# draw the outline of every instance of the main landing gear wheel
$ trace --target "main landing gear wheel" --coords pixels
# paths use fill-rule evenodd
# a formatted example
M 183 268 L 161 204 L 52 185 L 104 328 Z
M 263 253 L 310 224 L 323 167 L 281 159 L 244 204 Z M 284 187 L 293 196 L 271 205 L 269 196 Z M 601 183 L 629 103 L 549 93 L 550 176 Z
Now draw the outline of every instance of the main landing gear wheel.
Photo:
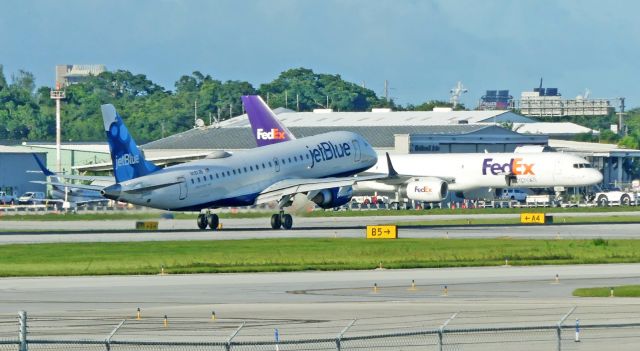
M 214 214 L 211 214 L 207 216 L 207 223 L 210 229 L 213 230 L 217 230 L 219 225 L 219 219 L 218 215 Z
M 283 215 L 282 216 L 282 227 L 286 230 L 288 230 L 292 228 L 293 222 L 292 216 L 289 214 L 285 214 Z
M 293 219 L 291 215 L 289 214 L 285 214 L 282 212 L 279 214 L 273 214 L 271 217 L 271 225 L 272 229 L 278 229 L 282 228 L 286 230 L 288 230 L 292 228 L 293 224 Z
M 281 223 L 281 218 L 279 214 L 273 214 L 271 217 L 271 225 L 272 229 L 278 229 L 281 227 L 282 221 Z
M 208 222 L 207 224 L 207 219 L 205 214 L 199 214 L 197 218 L 197 224 L 199 228 L 199 229 L 203 230 L 207 228 Z

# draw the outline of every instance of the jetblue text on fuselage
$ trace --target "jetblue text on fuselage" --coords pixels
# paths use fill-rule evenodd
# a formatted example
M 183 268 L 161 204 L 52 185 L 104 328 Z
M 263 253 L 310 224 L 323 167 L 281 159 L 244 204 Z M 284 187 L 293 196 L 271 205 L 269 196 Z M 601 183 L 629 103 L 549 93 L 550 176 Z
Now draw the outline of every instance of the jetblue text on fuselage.
M 312 162 L 310 168 L 314 167 L 316 163 L 330 160 L 335 158 L 336 159 L 351 155 L 350 149 L 352 149 L 348 143 L 344 143 L 336 145 L 331 142 L 321 142 L 316 146 L 312 148 L 307 146 Z
M 117 167 L 121 167 L 122 166 L 138 164 L 140 159 L 138 154 L 137 155 L 126 153 L 119 157 L 117 157 L 116 162 Z
M 482 171 L 482 175 L 487 175 L 489 171 L 493 175 L 503 174 L 524 175 L 536 175 L 533 171 L 534 163 L 528 164 L 522 162 L 523 158 L 513 158 L 507 163 L 493 162 L 493 158 L 486 158 L 483 160 Z

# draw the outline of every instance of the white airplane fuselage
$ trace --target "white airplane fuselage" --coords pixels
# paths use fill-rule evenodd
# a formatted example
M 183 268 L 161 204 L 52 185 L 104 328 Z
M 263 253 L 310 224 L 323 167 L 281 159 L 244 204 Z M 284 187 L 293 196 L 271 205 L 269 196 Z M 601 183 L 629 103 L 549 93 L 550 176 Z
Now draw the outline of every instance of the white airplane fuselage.
M 332 132 L 270 145 L 245 151 L 238 151 L 227 157 L 194 161 L 162 169 L 151 174 L 124 181 L 107 189 L 111 198 L 117 196 L 118 200 L 145 206 L 170 210 L 194 211 L 225 206 L 244 206 L 253 205 L 257 197 L 261 192 L 277 182 L 288 179 L 302 179 L 350 176 L 363 171 L 373 166 L 377 160 L 377 155 L 368 143 L 359 135 L 351 132 Z M 166 187 L 167 182 L 175 183 Z M 145 190 L 135 191 L 141 188 Z
M 558 186 L 570 187 L 587 186 L 602 182 L 602 174 L 597 170 L 591 167 L 585 159 L 570 154 L 555 152 L 541 152 L 539 153 L 480 153 L 450 154 L 417 154 L 391 155 L 392 164 L 398 174 L 422 177 L 433 177 L 445 179 L 455 179 L 447 185 L 450 191 L 463 191 L 481 188 L 544 188 Z M 391 191 L 392 187 L 383 185 L 377 182 L 368 182 L 364 184 L 360 183 L 354 190 L 362 191 L 366 190 Z M 381 158 L 367 173 L 384 173 L 388 172 L 386 160 Z M 511 176 L 511 182 L 507 181 L 507 176 Z

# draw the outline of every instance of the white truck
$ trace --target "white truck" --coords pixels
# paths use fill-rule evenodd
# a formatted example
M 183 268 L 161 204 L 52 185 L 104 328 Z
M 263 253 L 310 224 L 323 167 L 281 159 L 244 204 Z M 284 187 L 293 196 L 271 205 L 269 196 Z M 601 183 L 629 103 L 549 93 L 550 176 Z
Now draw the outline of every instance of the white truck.
M 593 200 L 597 206 L 605 207 L 611 205 L 615 205 L 626 206 L 635 205 L 637 196 L 635 192 L 624 191 L 619 189 L 614 189 L 610 190 L 602 190 L 595 193 Z
M 0 205 L 10 205 L 15 203 L 16 201 L 16 199 L 13 194 L 9 194 L 5 191 L 0 191 Z

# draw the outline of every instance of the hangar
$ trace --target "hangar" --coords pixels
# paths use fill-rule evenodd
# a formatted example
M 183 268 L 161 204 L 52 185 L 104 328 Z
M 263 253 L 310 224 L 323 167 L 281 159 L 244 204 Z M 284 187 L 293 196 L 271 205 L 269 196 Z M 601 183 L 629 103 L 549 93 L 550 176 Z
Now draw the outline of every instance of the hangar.
M 0 191 L 4 191 L 8 194 L 12 194 L 18 196 L 28 191 L 41 192 L 46 192 L 46 186 L 42 184 L 31 183 L 31 181 L 45 181 L 45 176 L 41 173 L 27 172 L 30 171 L 40 171 L 32 155 L 32 151 L 20 147 L 0 146 L 0 164 L 1 168 L 0 177 Z M 46 160 L 46 153 L 40 152 L 35 152 L 41 159 Z

